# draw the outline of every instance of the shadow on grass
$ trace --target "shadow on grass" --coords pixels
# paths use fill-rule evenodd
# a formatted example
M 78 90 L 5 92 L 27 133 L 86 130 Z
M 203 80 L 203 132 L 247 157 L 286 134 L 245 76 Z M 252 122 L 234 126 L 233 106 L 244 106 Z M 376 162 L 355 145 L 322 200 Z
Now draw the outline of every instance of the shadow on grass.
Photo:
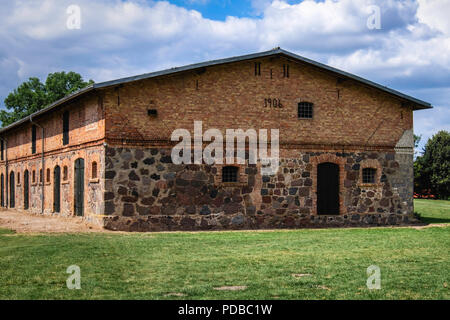
M 429 224 L 442 223 L 450 223 L 450 218 L 442 218 L 424 217 L 420 217 L 420 220 L 425 223 Z
M 14 234 L 15 232 L 15 231 L 7 229 L 0 229 L 0 235 L 5 234 Z
M 416 212 L 414 214 L 417 219 L 426 224 L 433 224 L 446 223 L 450 223 L 450 217 L 436 217 L 422 216 L 420 213 Z

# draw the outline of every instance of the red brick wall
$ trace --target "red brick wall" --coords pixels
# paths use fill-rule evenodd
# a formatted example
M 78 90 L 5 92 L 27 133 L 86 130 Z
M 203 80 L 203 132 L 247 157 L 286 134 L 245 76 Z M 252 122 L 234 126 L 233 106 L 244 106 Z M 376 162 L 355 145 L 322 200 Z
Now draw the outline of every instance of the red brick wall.
M 42 116 L 32 120 L 45 128 L 45 153 L 65 151 L 73 147 L 78 147 L 81 145 L 99 140 L 104 137 L 104 119 L 103 112 L 99 104 L 97 95 L 91 94 L 82 99 L 77 100 L 61 108 Z M 37 127 L 36 150 L 36 154 L 32 154 L 31 145 L 31 131 L 32 123 L 27 123 L 2 135 L 8 142 L 8 159 L 10 162 L 29 157 L 40 156 L 42 148 L 42 133 L 41 128 Z M 62 115 L 68 109 L 70 113 L 69 120 L 69 144 L 64 146 L 62 142 L 62 134 L 63 128 Z
M 104 116 L 101 102 L 97 94 L 89 94 L 85 97 L 74 101 L 62 107 L 43 116 L 32 120 L 45 128 L 44 159 L 44 168 L 43 172 L 44 184 L 44 213 L 52 213 L 54 198 L 53 188 L 54 178 L 54 170 L 57 165 L 61 168 L 61 215 L 73 215 L 74 203 L 74 163 L 76 159 L 81 158 L 85 159 L 85 178 L 84 182 L 85 197 L 84 201 L 85 215 L 103 213 L 102 198 L 104 186 L 101 177 L 104 170 L 104 149 L 103 145 L 104 131 Z M 8 179 L 10 173 L 14 171 L 15 179 L 15 208 L 24 209 L 24 173 L 27 169 L 29 173 L 29 211 L 41 213 L 41 203 L 42 185 L 39 180 L 42 167 L 41 155 L 42 149 L 42 130 L 37 126 L 36 153 L 32 155 L 31 144 L 31 123 L 26 123 L 2 135 L 7 141 L 7 149 L 4 153 L 4 160 L 0 162 L 0 174 L 6 175 L 6 159 L 8 159 Z M 69 145 L 63 145 L 62 140 L 63 125 L 62 116 L 67 109 L 70 113 L 69 120 Z M 92 175 L 91 168 L 94 160 L 97 164 L 97 179 L 91 179 Z M 68 173 L 67 181 L 63 179 L 63 170 L 66 165 Z M 47 180 L 47 169 L 50 169 L 50 181 Z M 9 203 L 9 180 L 8 182 L 8 207 Z M 6 202 L 6 187 L 3 191 Z M 33 183 L 33 171 L 35 175 L 35 180 Z M 20 174 L 20 181 L 17 179 Z
M 378 90 L 367 87 L 350 80 L 338 81 L 337 77 L 314 67 L 280 58 L 261 59 L 261 76 L 254 76 L 254 61 L 243 62 L 206 68 L 206 72 L 199 74 L 193 71 L 156 79 L 150 79 L 127 84 L 117 89 L 110 89 L 105 92 L 106 124 L 106 134 L 108 139 L 168 139 L 175 128 L 185 128 L 192 131 L 194 120 L 203 120 L 205 130 L 212 127 L 221 129 L 230 128 L 280 128 L 280 143 L 322 144 L 329 145 L 364 145 L 393 147 L 406 129 L 412 129 L 412 110 L 402 106 L 399 100 Z M 300 101 L 314 102 L 314 118 L 310 120 L 301 120 L 297 118 L 297 106 Z M 283 108 L 264 108 L 264 98 L 276 98 L 281 100 Z M 290 64 L 290 78 L 283 78 L 283 64 Z M 154 118 L 147 115 L 147 109 L 157 109 L 159 115 Z

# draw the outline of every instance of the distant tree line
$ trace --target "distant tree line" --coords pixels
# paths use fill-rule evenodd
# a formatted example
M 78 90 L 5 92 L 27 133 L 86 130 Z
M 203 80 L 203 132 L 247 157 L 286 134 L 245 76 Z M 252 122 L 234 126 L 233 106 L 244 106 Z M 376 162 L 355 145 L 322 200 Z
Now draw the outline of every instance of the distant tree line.
M 0 120 L 3 127 L 23 118 L 45 107 L 69 94 L 85 87 L 93 83 L 92 80 L 85 82 L 80 74 L 71 71 L 67 73 L 63 71 L 49 74 L 44 84 L 39 78 L 33 77 L 23 83 L 9 94 L 4 101 L 5 106 L 7 110 L 0 110 Z
M 425 191 L 430 193 L 441 199 L 448 199 L 450 196 L 450 132 L 443 130 L 440 131 L 428 140 L 420 155 L 415 158 L 414 165 L 414 191 L 419 194 Z M 415 142 L 416 148 L 420 140 L 420 136 L 415 136 Z

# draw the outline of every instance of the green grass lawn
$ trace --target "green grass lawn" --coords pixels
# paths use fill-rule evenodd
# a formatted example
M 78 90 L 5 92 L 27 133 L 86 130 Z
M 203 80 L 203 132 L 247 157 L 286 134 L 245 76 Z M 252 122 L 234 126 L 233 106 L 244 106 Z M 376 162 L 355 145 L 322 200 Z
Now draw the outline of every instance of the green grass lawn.
M 414 206 L 415 212 L 419 213 L 422 221 L 426 223 L 450 223 L 450 201 L 442 200 L 414 199 Z
M 100 233 L 80 234 L 17 234 L 4 230 L 0 231 L 0 299 L 449 299 L 450 272 L 450 226 L 418 229 L 408 228 L 337 229 L 281 231 L 170 233 L 121 234 Z M 78 265 L 81 269 L 81 290 L 70 290 L 66 288 L 66 268 L 71 265 Z M 381 290 L 369 290 L 366 286 L 367 275 L 366 270 L 369 265 L 378 265 L 381 270 Z M 248 286 L 244 291 L 218 291 L 213 288 L 221 286 Z M 296 279 L 291 274 L 310 274 Z M 166 296 L 170 293 L 181 293 L 185 296 Z

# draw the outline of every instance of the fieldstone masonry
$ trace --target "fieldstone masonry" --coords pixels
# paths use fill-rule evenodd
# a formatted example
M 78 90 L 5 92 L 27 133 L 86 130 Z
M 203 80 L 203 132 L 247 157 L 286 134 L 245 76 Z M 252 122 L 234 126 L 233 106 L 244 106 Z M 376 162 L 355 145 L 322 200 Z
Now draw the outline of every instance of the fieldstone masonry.
M 219 182 L 219 167 L 212 165 L 172 165 L 170 154 L 171 150 L 154 148 L 147 149 L 107 147 L 106 152 L 106 167 L 105 214 L 114 216 L 105 218 L 104 224 L 107 229 L 133 231 L 192 230 L 288 228 L 339 226 L 363 226 L 396 225 L 414 222 L 411 197 L 412 157 L 405 155 L 397 155 L 393 152 L 348 153 L 310 152 L 299 152 L 296 158 L 281 158 L 278 174 L 271 176 L 260 176 L 258 165 L 247 165 L 243 167 L 245 181 L 232 185 Z M 317 214 L 314 199 L 313 158 L 325 156 L 341 159 L 344 163 L 344 174 L 343 207 L 340 215 L 324 216 Z M 369 160 L 376 161 L 382 171 L 374 185 L 363 185 L 360 180 L 361 164 Z

